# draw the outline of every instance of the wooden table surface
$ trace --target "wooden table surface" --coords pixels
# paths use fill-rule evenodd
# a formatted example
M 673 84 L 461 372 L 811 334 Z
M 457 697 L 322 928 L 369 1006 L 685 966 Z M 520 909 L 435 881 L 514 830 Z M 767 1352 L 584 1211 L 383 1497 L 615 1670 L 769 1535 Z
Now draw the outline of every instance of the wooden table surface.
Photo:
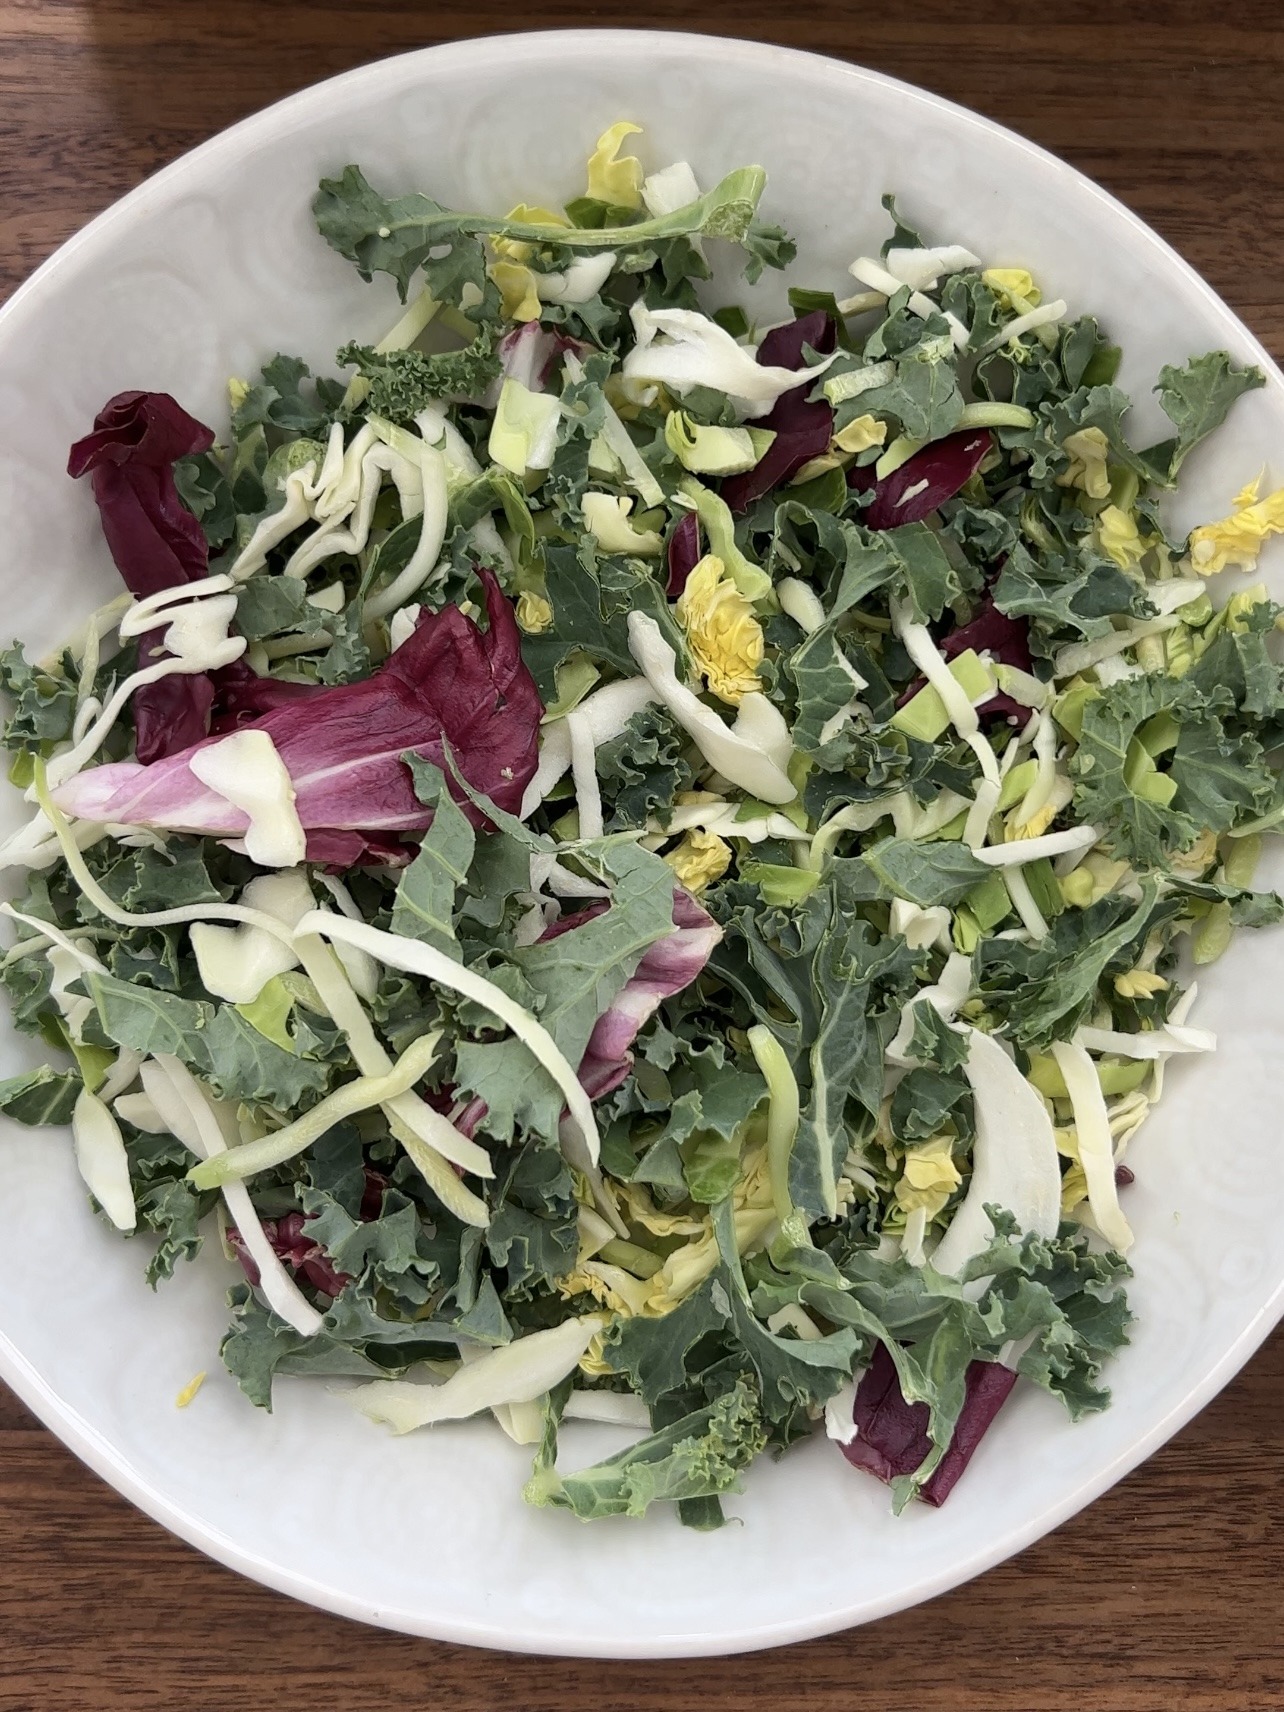
M 710 1708 L 961 1712 L 1037 1712 L 1074 1705 L 1088 1712 L 1265 1712 L 1284 1707 L 1284 1631 L 1279 1620 L 1284 1538 L 1275 1516 L 1284 1494 L 1284 1338 L 1276 1336 L 1221 1398 L 1161 1453 L 1088 1511 L 1007 1565 L 925 1608 L 820 1642 L 741 1659 L 614 1668 L 476 1652 L 371 1630 L 297 1605 L 206 1560 L 135 1511 L 78 1463 L 0 1387 L 0 1709 L 4 1712 L 260 1711 L 277 1703 L 352 1712 L 424 1707 L 499 1712 Z M 627 24 L 739 33 L 863 62 L 974 107 L 1056 151 L 1116 193 L 1183 251 L 1278 356 L 1284 355 L 1284 16 L 1278 0 L 1242 0 L 1232 13 L 1200 0 L 1079 0 L 1069 8 L 932 0 L 873 8 L 864 0 L 716 5 L 548 6 L 529 12 L 500 4 L 341 0 L 0 0 L 0 299 L 82 223 L 161 165 L 243 115 L 307 84 L 368 60 L 434 42 L 510 28 Z

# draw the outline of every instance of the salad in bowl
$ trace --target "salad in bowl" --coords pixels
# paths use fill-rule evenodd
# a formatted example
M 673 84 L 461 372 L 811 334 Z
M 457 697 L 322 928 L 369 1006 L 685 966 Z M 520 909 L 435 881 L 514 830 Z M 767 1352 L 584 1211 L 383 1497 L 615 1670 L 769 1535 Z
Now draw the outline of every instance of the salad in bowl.
M 114 396 L 69 452 L 68 475 L 89 482 L 124 590 L 39 660 L 15 644 L 0 660 L 11 777 L 28 817 L 3 847 L 15 939 L 0 968 L 17 1027 L 48 1042 L 57 1060 L 0 1084 L 0 1109 L 20 1123 L 66 1125 L 98 1214 L 146 1244 L 153 1286 L 208 1243 L 223 1246 L 232 1282 L 223 1359 L 251 1401 L 269 1407 L 275 1374 L 349 1380 L 352 1405 L 398 1433 L 483 1414 L 533 1453 L 527 1500 L 591 1519 L 673 1504 L 686 1524 L 712 1529 L 750 1461 L 817 1433 L 906 1502 L 942 1503 L 1020 1380 L 1056 1394 L 1074 1419 L 1109 1403 L 1102 1370 L 1127 1337 L 1129 1143 L 1161 1097 L 1169 1059 L 1212 1051 L 1192 974 L 1284 906 L 1253 882 L 1264 837 L 1283 826 L 1284 679 L 1267 646 L 1281 610 L 1246 574 L 1284 521 L 1284 495 L 1250 472 L 1221 515 L 1175 537 L 1163 507 L 1189 453 L 1263 377 L 1214 351 L 1155 377 L 1170 434 L 1134 447 L 1109 332 L 1026 273 L 917 232 L 888 196 L 886 240 L 843 280 L 790 289 L 791 319 L 769 327 L 708 295 L 712 259 L 738 249 L 747 279 L 796 262 L 789 236 L 756 217 L 765 174 L 750 165 L 703 189 L 685 161 L 646 171 L 622 122 L 598 139 L 582 194 L 562 207 L 463 215 L 422 194 L 385 195 L 352 166 L 316 193 L 318 232 L 365 275 L 391 274 L 406 307 L 381 341 L 339 349 L 331 377 L 283 353 L 229 386 L 229 421 L 210 428 L 162 392 Z M 563 1422 L 614 1423 L 621 1450 L 580 1468 Z

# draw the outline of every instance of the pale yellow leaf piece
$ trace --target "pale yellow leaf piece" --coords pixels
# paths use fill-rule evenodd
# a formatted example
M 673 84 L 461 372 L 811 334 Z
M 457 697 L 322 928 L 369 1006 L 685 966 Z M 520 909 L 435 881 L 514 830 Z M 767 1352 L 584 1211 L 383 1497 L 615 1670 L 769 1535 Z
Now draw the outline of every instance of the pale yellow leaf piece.
M 626 136 L 641 134 L 642 127 L 627 121 L 620 121 L 610 127 L 599 137 L 595 151 L 588 160 L 586 195 L 591 199 L 622 208 L 639 209 L 642 205 L 642 186 L 645 175 L 641 162 L 634 156 L 619 157 L 619 150 Z
M 1151 997 L 1168 989 L 1169 985 L 1167 980 L 1155 973 L 1139 969 L 1134 969 L 1117 975 L 1114 980 L 1114 989 L 1119 996 L 1125 999 L 1142 999 Z
M 523 591 L 518 595 L 515 607 L 515 613 L 519 627 L 527 634 L 536 635 L 546 632 L 552 625 L 553 613 L 551 604 L 545 596 L 529 591 Z
M 727 573 L 722 559 L 708 553 L 693 568 L 675 610 L 679 623 L 684 627 L 691 653 L 711 692 L 729 705 L 738 706 L 744 697 L 762 689 L 757 673 L 764 657 L 764 636 L 752 606 Z
M 887 424 L 870 414 L 864 414 L 854 419 L 832 438 L 831 447 L 841 453 L 854 455 L 876 446 L 885 446 L 887 434 Z
M 918 1146 L 906 1150 L 902 1175 L 896 1186 L 895 1197 L 898 1204 L 908 1212 L 922 1208 L 931 1219 L 944 1207 L 953 1191 L 961 1183 L 961 1175 L 952 1158 L 951 1137 L 937 1136 Z
M 505 216 L 509 221 L 529 225 L 546 226 L 550 228 L 549 242 L 556 242 L 555 231 L 569 229 L 570 223 L 565 215 L 547 208 L 519 203 Z M 497 257 L 515 263 L 527 263 L 537 246 L 529 241 L 496 237 L 492 237 L 490 246 Z
M 715 834 L 696 829 L 688 831 L 674 849 L 666 853 L 663 859 L 673 870 L 678 880 L 687 891 L 697 894 L 727 871 L 732 859 L 732 851 L 723 839 Z
M 982 271 L 982 282 L 1013 307 L 1018 308 L 1023 312 L 1037 306 L 1041 300 L 1041 293 L 1028 270 L 1017 268 L 993 268 Z
M 1069 456 L 1071 461 L 1067 469 L 1056 477 L 1057 485 L 1077 487 L 1091 498 L 1106 499 L 1111 491 L 1107 463 L 1109 443 L 1104 431 L 1096 427 L 1087 427 L 1067 436 L 1062 443 L 1062 448 Z
M 1124 570 L 1135 568 L 1140 562 L 1148 545 L 1141 537 L 1135 518 L 1118 507 L 1111 505 L 1104 508 L 1097 520 L 1097 541 L 1102 551 Z
M 501 296 L 501 314 L 505 319 L 526 322 L 538 319 L 541 309 L 535 274 L 530 268 L 510 260 L 498 260 L 490 265 L 488 271 Z
M 180 1391 L 175 1399 L 175 1406 L 181 1409 L 186 1408 L 193 1400 L 201 1388 L 207 1376 L 206 1371 L 201 1371 L 194 1376 Z
M 1273 535 L 1284 533 L 1284 488 L 1280 488 L 1262 498 L 1257 498 L 1263 481 L 1260 476 L 1235 495 L 1233 512 L 1220 520 L 1197 527 L 1190 536 L 1189 551 L 1192 566 L 1199 574 L 1208 576 L 1229 568 L 1247 572 L 1254 568 L 1262 546 Z

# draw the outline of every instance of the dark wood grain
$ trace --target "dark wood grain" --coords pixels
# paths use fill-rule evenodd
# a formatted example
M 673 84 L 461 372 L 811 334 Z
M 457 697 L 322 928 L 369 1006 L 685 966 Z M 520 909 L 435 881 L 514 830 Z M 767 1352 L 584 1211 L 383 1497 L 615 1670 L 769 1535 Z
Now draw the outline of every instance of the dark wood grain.
M 1073 1705 L 1095 1712 L 1274 1712 L 1284 1708 L 1284 1537 L 1276 1521 L 1284 1489 L 1284 1339 L 1276 1338 L 1213 1406 L 1145 1467 L 1060 1531 L 982 1580 L 911 1614 L 805 1646 L 741 1660 L 613 1668 L 472 1652 L 373 1631 L 314 1612 L 249 1584 L 172 1539 L 89 1474 L 0 1387 L 0 1712 L 256 1712 L 275 1704 L 374 1712 L 394 1706 L 475 1712 L 682 1712 L 698 1704 L 757 1712 L 788 1706 L 822 1712 L 1048 1712 Z M 1070 160 L 1120 196 L 1188 256 L 1275 352 L 1284 355 L 1284 10 L 1276 0 L 1244 0 L 1228 14 L 1200 0 L 1085 0 L 1059 8 L 916 0 L 912 7 L 820 0 L 808 7 L 753 0 L 722 8 L 667 0 L 624 8 L 576 4 L 538 8 L 396 0 L 220 0 L 0 0 L 0 298 L 82 223 L 150 172 L 237 118 L 297 88 L 371 58 L 455 37 L 521 27 L 628 24 L 732 32 L 853 59 L 926 86 L 1012 126 Z
M 924 1608 L 840 1636 L 745 1659 L 613 1666 L 473 1652 L 379 1632 L 312 1611 L 240 1579 L 171 1538 L 82 1468 L 13 1404 L 0 1433 L 0 1637 L 0 1707 L 9 1712 L 259 1712 L 277 1704 L 361 1712 L 428 1707 L 441 1712 L 688 1712 L 697 1705 L 728 1712 L 1043 1712 L 1270 1712 L 1284 1706 L 1284 1651 L 1278 1618 L 1284 1547 L 1276 1518 L 1284 1476 L 1280 1420 L 1284 1388 L 1284 1340 L 1277 1339 L 1181 1437 L 1093 1507 L 1014 1561 Z

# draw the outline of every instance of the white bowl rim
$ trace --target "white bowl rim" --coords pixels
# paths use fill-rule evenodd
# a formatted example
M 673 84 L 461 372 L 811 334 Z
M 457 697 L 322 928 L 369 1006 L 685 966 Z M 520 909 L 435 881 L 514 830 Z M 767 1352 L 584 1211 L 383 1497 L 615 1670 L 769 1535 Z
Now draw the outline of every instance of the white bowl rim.
M 200 1551 L 262 1585 L 343 1617 L 449 1643 L 552 1656 L 649 1658 L 707 1656 L 752 1651 L 804 1641 L 885 1617 L 952 1590 L 1020 1552 L 1076 1514 L 1165 1444 L 1235 1376 L 1284 1316 L 1284 1275 L 1263 1306 L 1186 1396 L 1090 1478 L 1014 1527 L 919 1583 L 911 1597 L 891 1593 L 883 1600 L 818 1611 L 813 1618 L 704 1634 L 654 1635 L 627 1651 L 587 1632 L 550 1639 L 538 1630 L 503 1633 L 484 1622 L 425 1620 L 413 1623 L 255 1555 L 165 1495 L 44 1380 L 13 1342 L 0 1330 L 0 1378 L 75 1455 L 139 1509 Z M 694 57 L 716 57 L 759 69 L 768 61 L 798 63 L 816 74 L 897 92 L 963 128 L 1003 140 L 1039 162 L 1051 181 L 1090 195 L 1128 226 L 1134 239 L 1182 277 L 1283 394 L 1284 374 L 1260 341 L 1189 262 L 1127 206 L 1067 162 L 997 122 L 902 79 L 823 54 L 767 43 L 679 30 L 606 28 L 523 31 L 457 40 L 391 55 L 308 86 L 238 121 L 158 170 L 64 241 L 0 306 L 0 328 L 33 309 L 43 288 L 86 248 L 121 224 L 128 225 L 162 194 L 181 190 L 208 165 L 257 149 L 300 117 L 322 108 L 335 90 L 377 86 L 390 68 L 420 61 L 471 68 L 513 52 L 555 48 L 562 60 L 680 43 Z

